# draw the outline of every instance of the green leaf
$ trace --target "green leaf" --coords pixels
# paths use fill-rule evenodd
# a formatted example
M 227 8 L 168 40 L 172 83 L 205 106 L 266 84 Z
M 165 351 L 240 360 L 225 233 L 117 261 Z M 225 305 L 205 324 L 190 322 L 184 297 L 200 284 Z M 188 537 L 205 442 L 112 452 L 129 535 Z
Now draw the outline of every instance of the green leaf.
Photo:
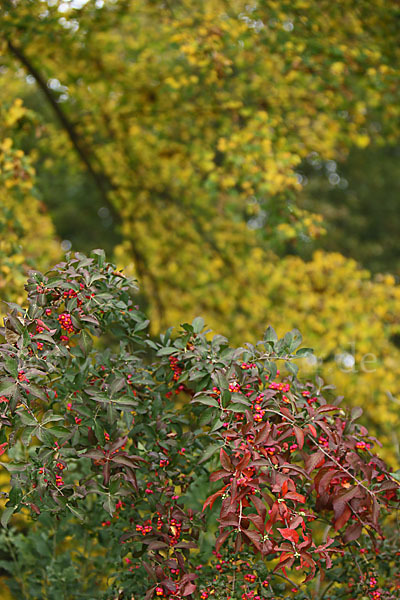
M 31 439 L 35 429 L 34 427 L 26 427 L 26 429 L 22 432 L 21 439 L 22 442 L 25 447 L 28 447 L 31 441 Z
M 158 350 L 158 348 L 157 344 L 152 341 L 153 340 L 147 339 L 145 340 L 145 344 L 152 348 L 152 349 L 157 350 Z
M 78 343 L 80 348 L 85 356 L 87 356 L 91 350 L 93 346 L 93 341 L 91 336 L 87 331 L 83 330 L 80 335 L 79 341 Z
M 291 340 L 289 344 L 289 350 L 292 352 L 296 349 L 298 348 L 302 341 L 302 335 L 298 329 L 294 329 L 289 333 Z
M 67 507 L 75 517 L 76 517 L 81 521 L 83 521 L 85 516 L 83 511 L 82 510 L 72 506 L 71 505 L 67 503 L 66 505 Z
M 96 420 L 94 425 L 94 429 L 96 437 L 99 443 L 102 445 L 105 443 L 105 439 L 103 427 L 101 426 L 97 420 Z
M 277 366 L 275 362 L 271 361 L 272 362 L 267 362 L 265 366 L 270 375 L 270 379 L 272 380 L 276 377 L 277 373 Z
M 216 399 L 209 396 L 203 395 L 202 396 L 194 397 L 192 401 L 192 403 L 198 403 L 217 408 L 221 408 L 220 407 Z
M 118 392 L 124 387 L 126 382 L 125 377 L 121 376 L 117 376 L 112 382 L 110 386 L 110 392 L 111 396 L 112 396 Z
M 157 353 L 157 356 L 165 356 L 174 354 L 178 353 L 178 349 L 177 348 L 169 347 L 163 347 L 165 348 L 161 348 Z
M 285 367 L 288 372 L 294 376 L 298 376 L 297 375 L 299 369 L 298 365 L 294 363 L 289 361 L 285 361 Z
M 272 343 L 270 342 L 275 343 L 278 341 L 278 337 L 273 327 L 272 326 L 268 326 L 264 334 L 264 341 L 267 342 Z
M 60 426 L 56 426 L 48 429 L 46 430 L 56 437 L 65 437 L 63 436 L 68 435 L 71 433 L 70 430 L 64 427 Z
M 395 480 L 400 482 L 400 470 L 399 468 L 396 472 L 392 473 L 391 472 L 391 477 L 395 479 Z
M 8 356 L 5 356 L 4 361 L 7 370 L 10 374 L 10 375 L 16 379 L 17 379 L 18 375 L 18 361 Z
M 21 500 L 23 495 L 22 490 L 18 487 L 12 487 L 9 493 L 9 500 L 14 506 L 14 508 L 16 508 Z
M 136 333 L 142 330 L 147 328 L 150 322 L 149 320 L 144 320 L 136 325 L 134 329 L 134 333 Z
M 114 404 L 125 406 L 137 406 L 138 404 L 137 400 L 133 399 L 128 396 L 123 396 L 125 397 L 115 398 L 116 399 L 111 398 L 108 400 Z
M 13 330 L 20 334 L 22 334 L 24 330 L 24 326 L 18 318 L 11 314 L 9 314 L 5 321 L 5 325 L 7 329 L 9 329 L 6 325 L 11 325 Z
M 97 258 L 97 263 L 101 268 L 104 264 L 105 260 L 105 253 L 103 249 L 96 249 L 91 252 L 92 255 L 96 255 L 93 257 Z
M 207 448 L 201 457 L 199 461 L 199 465 L 205 462 L 211 458 L 216 452 L 220 450 L 221 446 L 221 444 L 213 444 Z
M 115 499 L 110 495 L 112 494 L 108 494 L 102 506 L 106 512 L 108 512 L 112 517 L 115 511 L 115 504 L 116 506 Z
M 29 383 L 28 385 L 22 384 L 21 385 L 22 388 L 27 391 L 31 394 L 31 396 L 39 398 L 44 401 L 48 401 L 47 400 L 45 393 L 43 389 L 37 385 Z
M 32 339 L 35 341 L 44 341 L 51 344 L 55 345 L 56 343 L 56 342 L 51 336 L 47 334 L 42 333 L 40 334 L 36 334 Z
M 48 430 L 42 427 L 36 427 L 34 434 L 38 439 L 48 447 L 52 447 L 54 443 L 53 437 L 52 436 Z
M 201 333 L 201 332 L 204 328 L 205 324 L 204 319 L 201 317 L 197 317 L 193 320 L 192 324 L 193 330 L 195 334 Z
M 217 386 L 220 390 L 221 392 L 229 388 L 229 382 L 226 376 L 220 371 L 216 371 L 212 376 L 212 378 L 215 382 Z
M 15 380 L 5 379 L 0 383 L 0 394 L 2 395 L 6 395 L 12 393 L 16 390 L 17 385 Z
M 50 422 L 64 421 L 64 417 L 61 415 L 57 415 L 52 413 L 52 411 L 48 411 L 44 416 L 43 421 L 42 419 L 42 424 L 46 424 Z
M 36 426 L 37 424 L 37 420 L 29 413 L 25 410 L 18 410 L 17 413 L 21 420 L 24 425 Z
M 363 409 L 360 407 L 353 407 L 351 411 L 351 421 L 357 420 L 363 413 Z
M 212 340 L 212 345 L 213 349 L 217 350 L 222 346 L 224 346 L 228 344 L 228 341 L 226 337 L 219 334 L 218 334 L 214 336 Z
M 308 356 L 313 354 L 313 349 L 309 348 L 300 348 L 296 353 L 296 357 L 308 357 Z
M 244 413 L 246 409 L 246 405 L 245 404 L 235 403 L 227 407 L 228 409 L 229 410 L 236 413 Z
M 214 415 L 214 411 L 210 408 L 210 409 L 203 410 L 199 419 L 199 425 L 202 426 L 207 424 L 213 419 Z
M 6 528 L 8 523 L 16 508 L 15 506 L 8 506 L 3 510 L 0 521 L 2 526 Z

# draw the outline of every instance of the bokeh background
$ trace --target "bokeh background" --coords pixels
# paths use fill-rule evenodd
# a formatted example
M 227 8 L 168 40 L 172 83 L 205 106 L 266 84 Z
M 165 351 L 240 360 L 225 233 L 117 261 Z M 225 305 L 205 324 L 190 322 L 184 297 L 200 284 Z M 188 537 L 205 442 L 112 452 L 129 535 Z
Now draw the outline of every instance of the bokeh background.
M 152 335 L 202 314 L 209 326 L 238 345 L 258 340 L 269 323 L 282 335 L 295 326 L 301 330 L 306 344 L 316 353 L 302 368 L 335 385 L 347 404 L 362 405 L 364 423 L 383 441 L 385 458 L 395 467 L 399 457 L 400 371 L 400 189 L 399 6 L 384 0 L 339 0 L 201 0 L 3 0 L 1 8 L 0 69 L 0 283 L 2 300 L 24 303 L 24 278 L 28 269 L 47 270 L 68 251 L 88 252 L 97 246 L 105 249 L 109 259 L 139 279 L 141 305 L 150 314 Z

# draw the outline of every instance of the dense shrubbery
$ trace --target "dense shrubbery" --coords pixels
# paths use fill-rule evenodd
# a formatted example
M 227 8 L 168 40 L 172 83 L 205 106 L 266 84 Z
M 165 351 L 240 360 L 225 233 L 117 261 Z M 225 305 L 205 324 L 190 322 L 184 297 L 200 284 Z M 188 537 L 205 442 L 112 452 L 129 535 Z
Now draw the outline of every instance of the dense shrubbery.
M 346 244 L 331 229 L 320 245 L 364 259 L 367 251 L 362 224 L 368 222 L 388 240 L 388 219 L 394 232 L 396 221 L 378 189 L 363 207 L 356 202 L 350 178 L 346 198 L 325 202 L 324 183 L 314 177 L 303 187 L 311 169 L 338 177 L 330 169 L 338 167 L 353 146 L 360 148 L 359 179 L 370 192 L 378 182 L 397 178 L 391 167 L 371 169 L 371 162 L 378 166 L 385 161 L 367 153 L 367 144 L 396 145 L 399 133 L 397 7 L 383 0 L 374 2 L 343 0 L 340 6 L 325 0 L 285 0 L 176 2 L 174 7 L 120 0 L 78 2 L 5 0 L 0 8 L 4 34 L 1 41 L 0 101 L 2 142 L 0 146 L 0 271 L 3 276 L 5 299 L 19 302 L 26 265 L 45 270 L 59 260 L 52 222 L 65 246 L 81 250 L 104 244 L 141 281 L 141 298 L 151 321 L 152 335 L 202 313 L 210 327 L 228 336 L 232 344 L 256 340 L 267 318 L 280 334 L 299 325 L 323 364 L 318 374 L 344 392 L 350 402 L 363 406 L 368 427 L 385 443 L 384 455 L 394 466 L 399 445 L 395 430 L 398 420 L 399 374 L 400 292 L 391 275 L 374 280 L 353 262 L 335 254 L 318 253 L 307 262 L 282 254 L 288 248 L 295 252 L 301 239 L 312 254 L 313 241 L 324 229 L 320 214 L 334 213 L 346 220 Z M 352 353 L 358 373 L 341 371 L 340 355 Z M 390 252 L 381 254 L 378 243 L 379 269 L 388 269 Z M 377 360 L 364 371 L 359 364 L 372 352 Z M 41 212 L 41 197 L 52 217 Z M 304 199 L 315 194 L 319 202 Z
M 279 340 L 270 326 L 261 343 L 233 349 L 225 337 L 204 332 L 204 321 L 198 317 L 174 336 L 170 329 L 156 341 L 145 332 L 149 322 L 135 304 L 133 282 L 106 262 L 101 250 L 91 256 L 75 255 L 46 275 L 32 272 L 28 284 L 29 302 L 27 310 L 14 305 L 3 330 L 5 341 L 1 348 L 1 414 L 0 447 L 11 476 L 11 487 L 2 517 L 4 558 L 0 565 L 10 573 L 9 584 L 17 598 L 136 598 L 227 598 L 244 600 L 287 597 L 306 598 L 394 598 L 399 585 L 395 559 L 396 541 L 383 535 L 384 517 L 399 500 L 398 474 L 390 473 L 373 449 L 377 442 L 356 420 L 361 411 L 342 409 L 332 389 L 319 378 L 314 382 L 300 382 L 295 361 L 310 352 L 300 348 L 301 336 L 295 329 Z M 9 519 L 19 511 L 26 517 L 12 517 L 20 529 L 32 517 L 36 523 L 26 532 L 10 528 Z

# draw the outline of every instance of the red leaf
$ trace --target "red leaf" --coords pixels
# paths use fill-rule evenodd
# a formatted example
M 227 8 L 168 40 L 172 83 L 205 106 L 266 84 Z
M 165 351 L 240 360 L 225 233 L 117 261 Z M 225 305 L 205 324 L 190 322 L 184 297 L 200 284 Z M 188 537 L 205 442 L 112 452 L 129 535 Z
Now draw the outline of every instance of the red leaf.
M 30 503 L 31 508 L 35 513 L 39 515 L 40 513 L 41 515 L 41 512 L 37 505 L 33 504 L 35 503 Z
M 327 488 L 334 477 L 341 473 L 341 472 L 335 469 L 328 469 L 317 482 L 317 476 L 315 479 L 316 487 L 319 494 L 323 493 Z
M 125 445 L 127 441 L 128 437 L 126 436 L 123 437 L 117 440 L 111 445 L 110 452 L 111 453 L 115 451 Z
M 317 432 L 315 426 L 311 424 L 308 424 L 308 426 L 312 435 L 316 438 L 317 436 Z
M 296 492 L 289 492 L 285 495 L 285 499 L 290 499 L 301 503 L 305 503 L 306 500 L 304 495 L 300 494 Z
M 247 515 L 247 517 L 262 534 L 264 531 L 264 519 L 261 518 L 260 515 L 256 514 L 251 514 Z
M 281 466 L 282 468 L 287 469 L 290 473 L 292 472 L 299 473 L 305 478 L 309 480 L 311 479 L 304 469 L 300 467 L 301 466 L 284 462 Z
M 247 450 L 246 450 L 244 455 L 240 461 L 236 466 L 236 471 L 239 473 L 247 466 L 249 462 L 251 457 L 251 453 Z
M 261 548 L 260 543 L 260 535 L 257 531 L 242 530 L 242 536 L 244 536 L 248 538 L 254 545 L 257 549 L 259 552 Z
M 210 506 L 210 510 L 211 509 L 215 501 L 218 497 L 222 496 L 225 490 L 228 486 L 223 486 L 225 487 L 216 492 L 207 498 L 203 506 L 202 512 L 203 511 L 204 511 L 207 506 Z
M 336 519 L 338 518 L 343 511 L 344 507 L 347 503 L 349 501 L 354 497 L 360 493 L 360 489 L 359 486 L 354 486 L 348 490 L 344 490 L 344 493 L 340 492 L 333 500 L 333 507 Z
M 111 462 L 115 463 L 115 464 L 131 468 L 137 468 L 137 466 L 133 460 L 126 456 L 117 454 L 116 455 L 111 457 Z
M 295 559 L 291 553 L 288 556 L 288 553 L 284 553 L 283 555 L 282 553 L 281 559 L 277 566 L 275 567 L 273 572 L 275 572 L 281 569 L 284 570 L 286 566 L 290 568 L 293 564 Z M 282 561 L 283 556 L 285 556 L 285 557 Z
M 229 536 L 234 530 L 226 530 L 219 535 L 215 543 L 215 550 L 218 552 L 221 547 L 226 540 Z
M 271 430 L 271 426 L 269 422 L 267 421 L 259 431 L 256 436 L 254 442 L 255 446 L 256 445 L 266 442 L 269 436 Z
M 293 429 L 299 448 L 302 449 L 304 445 L 304 434 L 302 430 L 302 429 L 297 426 L 294 426 Z
M 293 415 L 286 406 L 281 406 L 280 409 L 280 411 L 283 415 L 291 420 L 293 419 Z
M 309 566 L 314 567 L 314 574 L 315 572 L 315 564 L 316 564 L 314 560 L 310 554 L 306 552 L 302 552 L 301 555 L 302 560 Z
M 311 571 L 306 577 L 303 581 L 302 583 L 305 583 L 309 581 L 314 577 L 316 570 L 316 566 L 315 562 L 312 558 L 308 553 L 303 552 L 302 554 L 301 552 L 301 558 L 304 562 L 310 566 L 311 566 Z
M 316 468 L 323 465 L 325 461 L 325 460 L 323 452 L 319 449 L 317 452 L 309 456 L 306 461 L 306 470 L 309 474 L 312 471 Z
M 189 595 L 195 592 L 197 587 L 194 583 L 188 583 L 184 588 L 183 592 L 181 592 L 182 596 L 184 597 Z
M 287 480 L 285 480 L 282 485 L 281 491 L 282 495 L 282 497 L 285 497 L 287 492 L 288 492 L 288 485 Z
M 236 497 L 232 498 L 232 496 L 223 499 L 222 501 L 220 513 L 220 517 L 223 518 L 228 518 L 228 516 L 230 516 L 235 515 L 236 511 Z
M 240 551 L 243 541 L 243 539 L 241 533 L 239 532 L 236 538 L 235 543 L 235 553 L 241 552 Z
M 109 461 L 106 461 L 103 468 L 103 481 L 104 485 L 107 485 L 109 481 L 110 477 L 110 465 Z
M 225 477 L 230 475 L 230 472 L 223 470 L 219 470 L 212 473 L 211 473 L 210 477 L 210 481 L 216 481 L 221 479 Z
M 232 526 L 236 528 L 238 528 L 239 524 L 239 520 L 237 515 L 230 513 L 227 517 L 219 519 L 220 522 L 222 527 Z
M 223 468 L 230 472 L 234 470 L 230 459 L 227 453 L 221 447 L 220 452 L 220 458 L 221 464 Z
M 344 526 L 351 516 L 351 509 L 346 505 L 343 511 L 340 515 L 336 520 L 334 524 L 334 527 L 337 532 L 340 529 Z
M 91 458 L 94 460 L 101 460 L 105 458 L 105 456 L 103 452 L 99 450 L 90 450 L 80 456 L 85 458 L 87 458 L 85 457 Z
M 398 487 L 400 487 L 398 483 L 392 480 L 391 481 L 387 480 L 385 481 L 383 481 L 380 486 L 378 492 L 390 490 L 395 490 L 400 488 Z
M 6 443 L 0 444 L 0 456 L 5 453 L 8 443 L 9 442 L 4 442 Z
M 170 579 L 163 579 L 161 583 L 162 583 L 162 585 L 166 587 L 169 592 L 174 592 L 175 590 L 175 583 Z M 159 578 L 161 578 L 163 574 L 161 567 L 156 567 L 156 572 Z M 158 571 L 159 568 L 159 573 Z
M 278 528 L 278 530 L 284 538 L 295 543 L 296 545 L 299 541 L 299 535 L 296 531 L 296 530 L 289 528 Z
M 316 412 L 319 413 L 323 413 L 332 411 L 337 410 L 339 410 L 339 407 L 334 405 L 324 405 L 320 407 L 319 407 Z
M 168 544 L 167 544 L 164 542 L 157 540 L 156 540 L 149 543 L 148 548 L 150 550 L 155 550 L 163 548 L 168 548 Z
M 362 524 L 358 522 L 356 522 L 348 527 L 345 532 L 343 537 L 346 543 L 358 539 L 361 534 L 362 530 Z
M 262 501 L 257 496 L 251 495 L 250 497 L 250 501 L 252 502 L 256 509 L 258 513 L 264 522 L 266 515 L 266 508 Z
M 192 548 L 194 549 L 198 547 L 196 543 L 194 542 L 189 541 L 187 542 L 178 542 L 175 546 L 175 548 Z

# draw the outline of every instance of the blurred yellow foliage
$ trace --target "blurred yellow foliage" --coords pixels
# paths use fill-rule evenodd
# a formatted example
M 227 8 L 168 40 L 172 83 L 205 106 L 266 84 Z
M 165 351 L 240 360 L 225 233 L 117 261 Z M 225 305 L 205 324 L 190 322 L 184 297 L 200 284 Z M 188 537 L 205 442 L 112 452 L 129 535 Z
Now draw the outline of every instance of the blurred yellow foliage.
M 0 263 L 0 291 L 2 301 L 22 302 L 24 298 L 23 288 L 26 278 L 27 270 L 34 267 L 38 269 L 47 268 L 61 257 L 59 246 L 56 240 L 54 228 L 48 215 L 35 194 L 34 185 L 34 170 L 29 159 L 22 150 L 15 147 L 12 138 L 14 126 L 26 115 L 21 99 L 17 99 L 7 108 L 0 106 Z M 7 312 L 7 308 L 3 303 L 0 307 L 0 314 Z

